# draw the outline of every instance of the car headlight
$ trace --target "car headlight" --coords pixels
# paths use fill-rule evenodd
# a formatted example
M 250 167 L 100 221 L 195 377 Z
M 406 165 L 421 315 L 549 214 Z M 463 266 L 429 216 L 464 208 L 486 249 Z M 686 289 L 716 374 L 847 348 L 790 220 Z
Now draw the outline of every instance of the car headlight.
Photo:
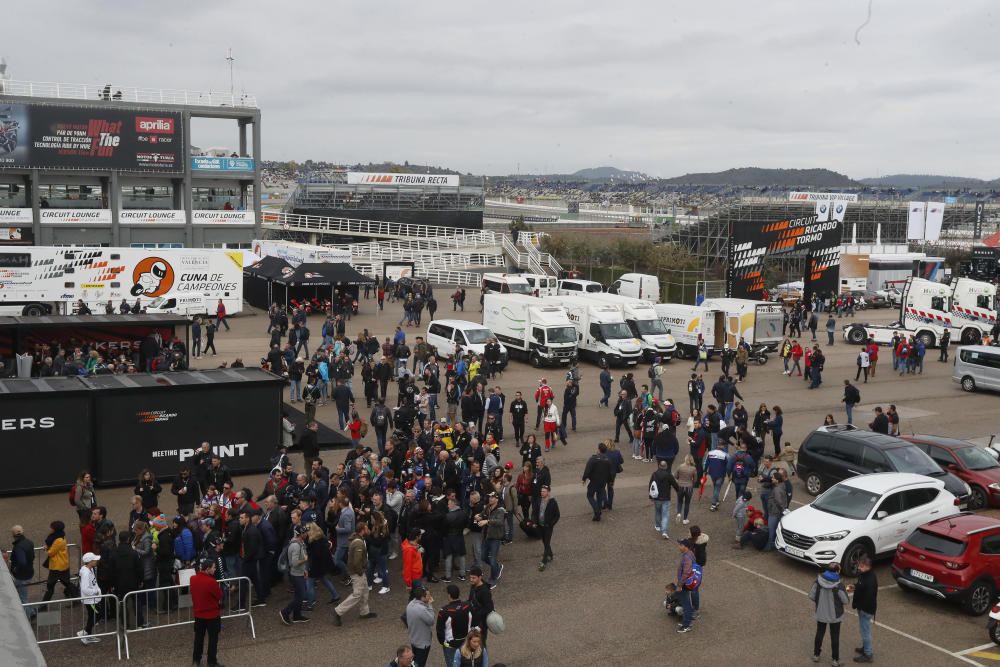
M 845 530 L 818 536 L 814 537 L 818 541 L 838 541 L 843 539 L 849 535 L 850 531 Z
M 989 489 L 1000 491 L 1000 483 L 993 483 L 989 484 Z

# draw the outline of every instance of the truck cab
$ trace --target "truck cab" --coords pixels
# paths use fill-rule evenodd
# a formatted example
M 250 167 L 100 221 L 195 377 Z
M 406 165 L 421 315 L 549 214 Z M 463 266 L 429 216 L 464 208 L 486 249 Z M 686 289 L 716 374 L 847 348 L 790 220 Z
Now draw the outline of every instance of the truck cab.
M 911 278 L 904 287 L 900 308 L 900 319 L 902 327 L 922 340 L 926 347 L 935 347 L 946 328 L 950 328 L 952 339 L 964 345 L 978 344 L 983 335 L 987 334 L 995 321 L 995 310 L 991 321 L 985 315 L 987 310 L 978 306 L 979 302 L 995 306 L 995 289 L 991 284 L 959 278 L 952 286 L 920 278 Z M 956 305 L 956 294 L 960 290 L 963 306 Z
M 518 274 L 488 273 L 484 273 L 482 281 L 482 288 L 488 293 L 511 294 L 518 294 L 531 295 L 532 291 L 528 282 L 525 278 Z
M 603 366 L 609 366 L 613 364 L 630 366 L 637 364 L 642 355 L 642 342 L 633 335 L 624 320 L 620 308 L 611 304 L 598 303 L 587 297 L 581 296 L 558 296 L 543 299 L 548 304 L 565 306 L 569 318 L 577 332 L 579 356 L 593 359 Z
M 659 317 L 653 306 L 650 302 L 616 294 L 606 293 L 588 294 L 588 298 L 603 303 L 607 303 L 619 307 L 625 320 L 633 335 L 642 342 L 644 358 L 649 362 L 658 357 L 665 361 L 670 361 L 676 350 L 676 341 Z
M 627 273 L 621 276 L 608 287 L 607 293 L 639 299 L 655 303 L 659 302 L 660 296 L 660 285 L 657 276 L 647 274 Z
M 491 294 L 484 296 L 483 326 L 488 327 L 507 348 L 511 355 L 526 359 L 536 367 L 547 365 L 567 365 L 577 357 L 577 333 L 563 306 L 544 303 L 535 297 L 516 294 Z
M 952 284 L 952 296 L 951 313 L 953 322 L 956 326 L 962 322 L 978 322 L 992 327 L 997 322 L 997 311 L 996 286 L 988 282 L 979 281 L 968 278 L 956 278 Z

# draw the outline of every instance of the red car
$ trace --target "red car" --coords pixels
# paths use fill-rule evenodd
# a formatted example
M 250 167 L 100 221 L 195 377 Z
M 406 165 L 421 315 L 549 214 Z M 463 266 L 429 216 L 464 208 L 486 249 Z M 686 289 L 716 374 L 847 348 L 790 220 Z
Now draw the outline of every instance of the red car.
M 966 614 L 981 615 L 990 609 L 1000 587 L 1000 520 L 967 512 L 932 521 L 921 526 L 898 546 L 892 566 L 892 574 L 898 586 L 919 591 L 935 597 L 959 602 Z
M 961 440 L 933 435 L 901 435 L 900 438 L 914 444 L 927 453 L 942 469 L 952 473 L 971 487 L 968 509 L 973 510 L 982 509 L 992 506 L 1000 506 L 1000 463 L 983 448 Z

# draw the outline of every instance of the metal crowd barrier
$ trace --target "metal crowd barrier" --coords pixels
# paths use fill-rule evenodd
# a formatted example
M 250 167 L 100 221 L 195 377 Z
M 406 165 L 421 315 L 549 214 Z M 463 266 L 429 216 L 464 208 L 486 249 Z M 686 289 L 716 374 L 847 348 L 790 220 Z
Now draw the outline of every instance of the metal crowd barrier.
M 126 659 L 130 659 L 129 634 L 152 631 L 170 627 L 193 625 L 194 621 L 192 603 L 188 585 L 175 585 L 134 591 L 126 594 L 119 605 L 121 635 L 124 639 Z M 255 630 L 251 612 L 251 603 L 254 598 L 251 581 L 248 577 L 235 577 L 219 580 L 223 590 L 223 603 L 221 614 L 223 620 L 243 617 L 247 619 L 251 637 L 256 640 Z M 238 610 L 239 600 L 239 590 L 242 585 L 248 587 L 244 598 L 248 604 L 246 610 Z M 140 606 L 144 606 L 145 614 L 145 623 L 140 626 Z M 166 611 L 158 612 L 161 591 Z
M 29 585 L 44 584 L 47 580 L 49 570 L 41 566 L 47 557 L 47 550 L 45 546 L 36 546 L 34 550 L 35 559 L 33 565 L 35 574 Z M 78 544 L 68 542 L 67 547 L 70 559 L 70 578 L 74 583 L 78 581 L 82 555 Z M 11 556 L 11 551 L 4 551 L 7 556 Z
M 81 598 L 62 599 L 27 603 L 22 606 L 28 615 L 34 617 L 31 623 L 38 644 L 83 640 L 77 633 L 84 630 L 86 619 L 86 610 Z M 115 637 L 118 659 L 121 660 L 121 640 L 118 601 L 113 594 L 104 594 L 99 596 L 88 596 L 87 599 L 97 598 L 98 619 L 89 637 Z

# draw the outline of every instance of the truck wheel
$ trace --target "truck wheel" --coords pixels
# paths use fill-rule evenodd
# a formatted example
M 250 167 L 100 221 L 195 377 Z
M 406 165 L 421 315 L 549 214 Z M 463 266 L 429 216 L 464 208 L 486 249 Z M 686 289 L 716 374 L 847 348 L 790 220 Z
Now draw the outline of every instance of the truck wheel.
M 865 342 L 867 338 L 867 333 L 863 327 L 855 326 L 850 329 L 848 333 L 848 342 L 858 345 Z
M 25 306 L 23 310 L 23 315 L 27 316 L 36 317 L 44 315 L 45 311 L 44 307 L 40 304 L 30 304 Z
M 930 348 L 934 346 L 936 340 L 934 334 L 928 331 L 922 331 L 915 337 L 919 340 L 925 345 L 925 348 Z
M 542 368 L 542 361 L 540 356 L 537 350 L 533 350 L 529 356 L 529 360 L 532 366 L 536 368 Z
M 964 345 L 976 345 L 980 343 L 981 339 L 981 333 L 978 329 L 970 328 L 963 331 L 961 335 L 961 343 Z
M 970 376 L 965 376 L 962 378 L 961 385 L 962 389 L 967 392 L 976 392 L 976 387 L 975 380 Z
M 609 361 L 605 353 L 600 353 L 598 357 L 598 363 L 601 368 L 610 368 Z

